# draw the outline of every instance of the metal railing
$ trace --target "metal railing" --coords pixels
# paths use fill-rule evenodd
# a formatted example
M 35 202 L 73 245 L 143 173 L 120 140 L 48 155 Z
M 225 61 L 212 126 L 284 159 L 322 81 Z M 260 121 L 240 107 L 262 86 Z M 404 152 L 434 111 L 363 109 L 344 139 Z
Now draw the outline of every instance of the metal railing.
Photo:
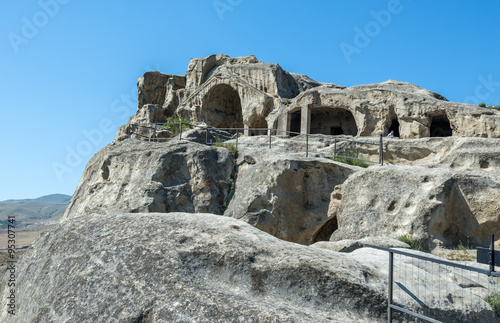
M 267 128 L 218 128 L 207 126 L 201 126 L 180 122 L 174 123 L 138 123 L 128 124 L 128 137 L 142 140 L 153 141 L 169 141 L 174 139 L 183 140 L 183 129 L 197 128 L 205 131 L 205 144 L 213 144 L 212 138 L 222 138 L 223 141 L 234 139 L 236 145 L 241 144 L 238 139 L 240 133 L 250 133 L 259 135 L 265 132 L 269 139 L 266 145 L 271 149 L 275 147 L 294 149 L 299 152 L 304 152 L 307 158 L 311 154 L 315 154 L 330 157 L 334 160 L 341 158 L 363 161 L 364 162 L 383 165 L 384 161 L 383 142 L 383 138 L 380 134 L 380 139 L 378 143 L 340 138 L 318 134 L 304 134 L 297 132 Z M 378 162 L 340 154 L 343 151 L 336 146 L 341 142 L 347 142 L 365 145 L 378 146 Z M 331 140 L 334 146 L 333 154 L 327 154 L 324 152 L 320 152 L 309 150 L 310 142 L 311 137 L 317 139 L 321 138 Z M 293 147 L 273 144 L 273 137 L 305 137 L 305 149 L 298 149 Z M 172 126 L 177 127 L 178 135 L 171 137 L 167 126 Z M 232 137 L 222 136 L 220 131 L 228 132 Z M 169 136 L 167 138 L 163 133 Z
M 484 311 L 487 297 L 494 297 L 500 299 L 500 291 L 498 281 L 500 273 L 491 270 L 474 267 L 399 250 L 371 245 L 365 246 L 389 252 L 388 281 L 388 323 L 392 322 L 396 311 L 429 322 L 455 322 L 460 315 L 459 322 L 474 322 L 478 320 L 472 316 Z M 444 307 L 455 313 L 455 317 L 448 320 L 441 321 L 446 315 L 442 313 Z M 438 280 L 437 289 L 421 288 L 429 285 L 430 280 L 434 281 Z M 440 280 L 445 276 L 451 277 L 452 284 Z M 416 274 L 413 267 L 415 263 L 417 267 L 425 268 Z M 395 264 L 395 255 L 399 256 L 399 264 Z M 411 259 L 403 262 L 402 257 Z M 478 289 L 473 292 L 473 288 Z

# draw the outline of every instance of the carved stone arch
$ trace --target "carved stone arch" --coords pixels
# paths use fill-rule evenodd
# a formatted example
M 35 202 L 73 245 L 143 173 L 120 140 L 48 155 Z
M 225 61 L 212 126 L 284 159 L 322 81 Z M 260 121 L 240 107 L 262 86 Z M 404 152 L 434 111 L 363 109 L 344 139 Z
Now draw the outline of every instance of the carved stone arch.
M 202 120 L 210 126 L 218 128 L 243 128 L 243 119 L 241 101 L 238 91 L 233 87 L 227 84 L 219 84 L 214 86 L 209 90 L 208 90 L 203 99 L 200 116 Z
M 263 116 L 257 116 L 257 117 L 253 119 L 249 126 L 252 129 L 266 129 L 268 128 L 268 124 L 266 120 Z M 250 130 L 250 135 L 265 135 L 267 134 L 267 130 Z
M 452 136 L 453 133 L 449 119 L 448 120 L 447 116 L 444 112 L 439 114 L 431 116 L 430 135 L 430 137 L 443 137 Z
M 350 110 L 340 107 L 317 107 L 311 109 L 310 133 L 313 134 L 338 135 L 349 135 L 356 136 L 358 132 L 357 124 L 353 115 Z

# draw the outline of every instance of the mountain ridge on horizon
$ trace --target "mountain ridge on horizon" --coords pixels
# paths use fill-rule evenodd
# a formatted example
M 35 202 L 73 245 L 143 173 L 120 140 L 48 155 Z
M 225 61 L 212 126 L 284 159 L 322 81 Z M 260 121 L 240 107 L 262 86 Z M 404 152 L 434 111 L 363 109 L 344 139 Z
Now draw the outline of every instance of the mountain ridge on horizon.
M 5 202 L 19 202 L 36 201 L 40 202 L 59 203 L 68 203 L 72 196 L 70 195 L 58 193 L 54 193 L 54 194 L 43 195 L 43 196 L 35 198 L 31 198 L 9 199 L 1 201 L 0 202 L 0 203 Z
M 64 194 L 51 194 L 32 199 L 12 199 L 0 202 L 0 229 L 3 229 L 7 228 L 8 220 L 9 218 L 14 219 L 16 228 L 21 228 L 33 225 L 45 225 L 57 222 L 66 209 L 68 204 L 72 197 Z

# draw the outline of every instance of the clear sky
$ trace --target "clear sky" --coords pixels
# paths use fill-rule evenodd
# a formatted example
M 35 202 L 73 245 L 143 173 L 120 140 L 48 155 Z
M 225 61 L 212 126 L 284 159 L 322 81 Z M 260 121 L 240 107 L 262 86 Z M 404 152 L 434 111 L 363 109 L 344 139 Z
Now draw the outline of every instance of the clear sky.
M 52 193 L 73 194 L 87 162 L 100 149 L 113 140 L 117 127 L 125 123 L 136 110 L 137 100 L 136 81 L 145 71 L 154 70 L 169 74 L 185 74 L 190 59 L 220 53 L 235 56 L 254 55 L 263 62 L 278 63 L 287 71 L 304 74 L 316 80 L 348 86 L 379 82 L 391 79 L 409 82 L 442 94 L 451 101 L 500 105 L 500 29 L 499 24 L 500 0 L 469 1 L 401 0 L 367 1 L 323 0 L 313 1 L 209 0 L 173 1 L 165 0 L 131 1 L 57 0 L 25 1 L 0 0 L 0 84 L 2 143 L 0 200 L 19 198 L 33 198 Z

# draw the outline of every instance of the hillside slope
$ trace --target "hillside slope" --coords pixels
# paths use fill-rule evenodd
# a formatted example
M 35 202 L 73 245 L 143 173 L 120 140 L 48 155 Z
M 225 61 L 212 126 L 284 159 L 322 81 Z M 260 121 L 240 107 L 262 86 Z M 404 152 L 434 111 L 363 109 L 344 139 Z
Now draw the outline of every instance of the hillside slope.
M 32 224 L 37 224 L 48 223 L 57 221 L 64 212 L 72 196 L 61 194 L 54 194 L 32 199 L 10 200 L 0 202 L 0 229 L 6 228 L 6 224 L 9 216 L 14 216 L 16 221 L 16 227 L 22 228 Z

